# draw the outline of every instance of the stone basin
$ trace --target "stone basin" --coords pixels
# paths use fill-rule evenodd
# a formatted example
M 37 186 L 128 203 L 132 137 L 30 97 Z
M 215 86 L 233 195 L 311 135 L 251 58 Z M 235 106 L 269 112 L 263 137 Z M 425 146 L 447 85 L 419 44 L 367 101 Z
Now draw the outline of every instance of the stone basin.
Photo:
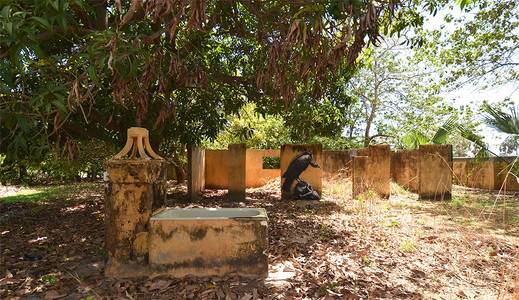
M 265 209 L 261 208 L 171 208 L 154 215 L 150 220 L 170 220 L 174 219 L 181 220 L 190 220 L 213 219 L 222 219 L 245 218 L 260 218 L 266 219 L 267 217 Z
M 149 262 L 154 274 L 166 274 L 180 278 L 188 275 L 201 277 L 210 276 L 223 276 L 227 274 L 234 273 L 247 277 L 266 277 L 268 272 L 268 236 L 267 215 L 265 209 L 261 208 L 170 208 L 159 212 L 151 217 L 150 221 L 149 242 Z

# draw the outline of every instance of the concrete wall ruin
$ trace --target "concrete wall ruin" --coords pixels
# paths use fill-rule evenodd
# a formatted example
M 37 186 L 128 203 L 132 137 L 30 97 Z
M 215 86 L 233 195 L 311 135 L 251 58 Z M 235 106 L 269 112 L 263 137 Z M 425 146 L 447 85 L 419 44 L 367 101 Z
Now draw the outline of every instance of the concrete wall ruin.
M 445 200 L 451 199 L 452 185 L 452 145 L 419 145 L 419 174 L 418 193 L 420 199 Z
M 241 201 L 245 200 L 246 190 L 246 179 L 247 175 L 246 171 L 247 157 L 247 149 L 246 144 L 232 144 L 228 146 L 229 151 L 228 176 L 229 176 L 228 183 L 228 191 L 229 197 L 231 201 Z
M 352 197 L 355 198 L 362 194 L 367 192 L 370 190 L 369 185 L 369 176 L 366 170 L 368 169 L 369 159 L 367 156 L 352 156 Z
M 479 159 L 475 158 L 453 158 L 454 182 L 457 184 L 473 188 L 477 188 L 489 190 L 498 190 L 502 189 L 508 191 L 519 191 L 519 184 L 513 175 L 507 175 L 507 165 L 511 163 L 516 157 L 506 157 L 496 158 L 492 157 L 492 158 Z
M 390 194 L 391 170 L 390 164 L 391 164 L 390 146 L 386 144 L 382 144 L 380 145 L 370 145 L 369 147 L 360 149 L 351 152 L 357 156 L 367 157 L 367 161 L 357 162 L 357 166 L 354 166 L 353 171 L 353 178 L 362 178 L 362 180 L 353 181 L 354 186 L 353 187 L 354 194 L 362 189 L 366 190 L 370 190 L 377 193 L 381 198 L 389 198 Z M 363 187 L 356 187 L 355 183 L 361 183 Z M 354 174 L 361 172 L 366 174 Z
M 329 151 L 322 151 L 323 161 L 322 167 L 324 176 L 334 176 L 340 174 L 348 177 L 351 176 L 352 162 L 351 150 L 345 150 Z
M 247 149 L 246 154 L 246 187 L 249 188 L 261 187 L 269 181 L 280 176 L 280 169 L 263 169 L 263 157 L 280 157 L 280 150 L 269 150 Z M 229 164 L 230 156 L 228 150 L 211 150 L 205 149 L 205 186 L 209 189 L 227 189 L 229 186 Z
M 212 150 L 206 149 L 205 152 L 205 184 L 206 188 L 211 189 L 228 189 L 229 167 L 229 154 L 228 150 Z
M 396 183 L 412 192 L 417 192 L 418 188 L 418 178 L 419 154 L 419 150 L 398 150 L 391 152 L 391 179 Z
M 263 169 L 263 157 L 280 157 L 280 150 L 274 150 L 270 149 L 266 150 L 251 149 L 247 149 L 247 155 L 246 174 L 247 172 L 246 184 L 247 188 L 253 188 L 260 187 L 264 185 L 271 180 L 275 178 L 280 177 L 280 169 Z

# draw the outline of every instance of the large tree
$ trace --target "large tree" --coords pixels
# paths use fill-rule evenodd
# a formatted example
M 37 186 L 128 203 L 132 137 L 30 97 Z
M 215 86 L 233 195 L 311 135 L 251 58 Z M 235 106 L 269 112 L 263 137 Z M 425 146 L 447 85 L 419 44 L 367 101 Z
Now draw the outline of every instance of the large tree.
M 436 65 L 443 79 L 443 83 L 454 89 L 469 83 L 485 88 L 503 84 L 517 84 L 519 79 L 519 2 L 512 0 L 495 1 L 491 0 L 472 0 L 458 1 L 461 5 L 461 11 L 455 9 L 449 1 L 441 0 L 431 0 L 431 8 L 436 11 L 441 11 L 445 12 L 440 26 L 429 30 L 419 30 L 418 34 L 413 38 L 422 45 L 421 52 L 424 58 Z
M 49 144 L 67 145 L 72 150 L 77 146 L 76 139 L 93 138 L 121 143 L 126 127 L 137 125 L 152 128 L 152 140 L 157 144 L 182 144 L 196 142 L 205 137 L 216 135 L 225 122 L 225 115 L 237 111 L 246 101 L 255 101 L 263 111 L 285 109 L 295 98 L 318 103 L 329 87 L 329 81 L 337 68 L 351 69 L 366 43 L 377 41 L 380 28 L 389 28 L 401 1 L 274 1 L 134 0 L 130 1 L 82 0 L 13 0 L 4 2 L 0 14 L 0 94 L 1 142 L 0 151 L 10 160 L 20 157 L 38 157 L 47 152 Z

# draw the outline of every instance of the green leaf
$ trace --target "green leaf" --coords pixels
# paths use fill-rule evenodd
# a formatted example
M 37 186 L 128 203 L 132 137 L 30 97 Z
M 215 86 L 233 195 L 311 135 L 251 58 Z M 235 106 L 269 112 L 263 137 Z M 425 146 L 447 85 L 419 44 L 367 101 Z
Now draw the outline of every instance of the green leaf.
M 60 1 L 58 0 L 54 0 L 56 1 L 52 1 L 50 2 L 52 6 L 55 10 L 55 11 L 59 11 L 59 7 L 60 7 L 59 3 Z
M 51 26 L 48 20 L 41 17 L 40 17 L 35 16 L 31 18 L 39 22 L 45 29 L 51 29 Z
M 92 81 L 97 82 L 98 80 L 98 79 L 95 68 L 93 65 L 89 65 L 87 68 L 87 70 L 89 77 Z
M 67 112 L 67 108 L 66 107 L 61 101 L 55 100 L 51 102 L 53 103 L 52 104 L 57 107 L 60 111 L 64 113 Z
M 11 22 L 6 22 L 4 25 L 9 35 L 12 35 L 13 31 L 13 23 Z
M 8 18 L 10 14 L 11 9 L 9 5 L 5 6 L 4 6 L 1 12 L 1 16 L 5 19 L 9 19 Z

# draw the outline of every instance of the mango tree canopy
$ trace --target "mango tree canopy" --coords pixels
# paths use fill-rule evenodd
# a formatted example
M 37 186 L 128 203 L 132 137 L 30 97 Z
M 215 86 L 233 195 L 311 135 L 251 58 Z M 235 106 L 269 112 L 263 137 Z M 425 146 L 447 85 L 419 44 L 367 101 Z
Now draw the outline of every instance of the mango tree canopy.
M 242 0 L 205 1 L 201 0 L 135 0 L 131 1 L 81 0 L 13 0 L 5 2 L 0 12 L 0 94 L 2 98 L 0 109 L 1 152 L 11 157 L 36 157 L 44 152 L 50 144 L 57 143 L 74 149 L 73 140 L 83 137 L 123 142 L 126 128 L 136 125 L 151 128 L 152 142 L 158 136 L 169 136 L 185 143 L 216 135 L 225 122 L 225 114 L 239 110 L 245 101 L 254 101 L 266 110 L 279 111 L 299 95 L 308 94 L 303 99 L 319 100 L 325 92 L 337 69 L 352 69 L 359 54 L 368 43 L 378 41 L 380 29 L 386 31 L 397 22 L 399 31 L 410 21 L 402 12 L 400 0 L 379 1 L 341 0 L 313 1 L 302 0 L 280 1 Z

